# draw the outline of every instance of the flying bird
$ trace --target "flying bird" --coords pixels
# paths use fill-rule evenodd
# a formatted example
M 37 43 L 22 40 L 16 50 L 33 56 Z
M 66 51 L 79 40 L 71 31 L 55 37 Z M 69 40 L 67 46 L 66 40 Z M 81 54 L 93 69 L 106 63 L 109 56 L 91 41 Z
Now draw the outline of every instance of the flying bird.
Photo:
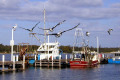
M 20 27 L 21 28 L 30 32 L 33 32 L 34 28 L 41 22 L 39 22 L 36 24 L 35 25 L 32 29 L 28 29 Z
M 87 36 L 89 37 L 90 34 L 87 30 L 86 35 Z
M 112 30 L 113 32 L 113 29 L 110 29 L 107 31 L 110 36 L 111 32 Z
M 63 21 L 58 23 L 58 24 L 51 28 L 46 29 L 40 28 L 38 28 L 44 30 L 48 30 L 52 32 L 53 32 L 54 28 L 55 28 L 60 25 L 64 22 L 67 20 L 65 20 Z
M 49 34 L 47 35 L 55 35 L 56 37 L 60 37 L 63 33 L 71 30 L 74 29 L 80 25 L 80 22 L 78 25 L 72 28 L 61 32 Z

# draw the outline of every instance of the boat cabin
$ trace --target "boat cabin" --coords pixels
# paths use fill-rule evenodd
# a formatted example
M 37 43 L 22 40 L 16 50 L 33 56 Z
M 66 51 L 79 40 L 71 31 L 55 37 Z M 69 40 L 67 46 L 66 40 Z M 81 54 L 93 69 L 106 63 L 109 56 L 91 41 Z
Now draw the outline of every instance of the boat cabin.
M 55 58 L 59 56 L 59 43 L 57 42 L 53 43 L 45 43 L 41 44 L 41 46 L 37 49 L 38 55 L 42 56 L 39 58 L 43 59 L 47 59 L 52 57 L 52 55 L 54 59 Z

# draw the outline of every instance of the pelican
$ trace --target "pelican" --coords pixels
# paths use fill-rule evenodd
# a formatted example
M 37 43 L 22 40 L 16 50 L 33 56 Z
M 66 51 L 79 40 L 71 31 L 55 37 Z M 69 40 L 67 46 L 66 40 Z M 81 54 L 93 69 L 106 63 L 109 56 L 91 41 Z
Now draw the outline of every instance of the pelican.
M 80 22 L 79 24 L 72 28 L 61 32 L 49 34 L 47 35 L 55 35 L 56 37 L 60 37 L 63 33 L 71 30 L 74 29 L 80 25 Z
M 40 28 L 38 28 L 44 30 L 48 30 L 52 32 L 53 32 L 54 28 L 55 28 L 60 25 L 64 22 L 67 20 L 65 20 L 63 21 L 58 23 L 58 24 L 51 28 L 46 29 Z
M 113 32 L 113 29 L 110 29 L 107 31 L 110 36 L 111 32 L 112 30 Z
M 90 34 L 87 30 L 86 35 L 87 36 L 89 37 Z
M 32 29 L 28 29 L 20 27 L 21 28 L 30 32 L 33 32 L 34 28 L 41 22 L 39 22 L 36 24 L 35 25 Z

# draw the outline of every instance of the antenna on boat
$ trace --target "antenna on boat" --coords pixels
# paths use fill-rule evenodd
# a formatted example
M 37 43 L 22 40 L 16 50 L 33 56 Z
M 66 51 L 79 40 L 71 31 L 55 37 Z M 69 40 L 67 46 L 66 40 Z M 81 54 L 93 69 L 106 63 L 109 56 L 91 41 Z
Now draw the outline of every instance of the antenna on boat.
M 81 44 L 81 46 L 85 46 L 85 42 L 82 29 L 80 28 L 76 28 L 75 35 L 75 36 L 74 40 L 75 38 L 74 42 L 75 41 L 73 45 L 73 53 L 80 53 L 80 51 L 76 51 L 75 48 L 76 47 L 78 46 L 78 48 Z M 83 41 L 80 41 L 81 40 Z M 81 42 L 83 43 L 80 43 Z

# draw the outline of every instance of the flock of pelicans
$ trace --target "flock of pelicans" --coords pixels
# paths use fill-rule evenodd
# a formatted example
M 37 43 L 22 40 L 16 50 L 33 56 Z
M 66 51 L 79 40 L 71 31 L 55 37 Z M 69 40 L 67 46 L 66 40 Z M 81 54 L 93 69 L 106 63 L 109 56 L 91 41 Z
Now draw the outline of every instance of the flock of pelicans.
M 56 33 L 48 34 L 45 35 L 54 35 L 57 37 L 60 37 L 63 33 L 71 30 L 77 28 L 80 24 L 81 23 L 77 23 L 79 24 L 74 27 L 64 31 Z M 37 27 L 40 29 L 48 31 L 53 32 L 56 27 L 60 25 L 67 20 L 63 20 L 63 21 L 58 23 L 58 24 L 51 28 L 46 29 L 42 28 Z M 27 28 L 19 27 L 30 32 L 34 32 L 33 31 L 35 28 L 40 22 L 36 23 L 38 24 L 34 24 L 36 25 L 34 26 L 30 29 L 25 29 Z M 107 31 L 110 36 L 111 32 L 112 30 L 113 32 L 113 29 L 110 29 Z M 88 35 L 90 34 L 87 30 L 86 35 L 86 36 L 90 36 Z M 38 34 L 40 35 L 44 35 L 45 34 Z

